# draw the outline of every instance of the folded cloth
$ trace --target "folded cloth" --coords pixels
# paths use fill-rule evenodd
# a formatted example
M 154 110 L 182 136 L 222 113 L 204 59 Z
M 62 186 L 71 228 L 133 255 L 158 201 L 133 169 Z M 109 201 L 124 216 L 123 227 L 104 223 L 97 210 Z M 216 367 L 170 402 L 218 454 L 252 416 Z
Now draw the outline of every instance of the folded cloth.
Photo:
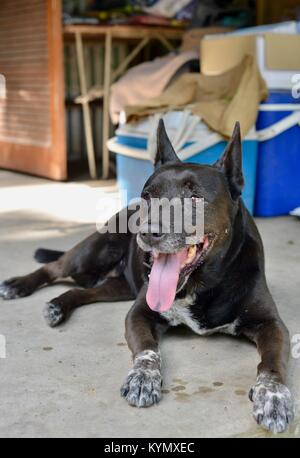
M 177 54 L 171 53 L 166 56 L 156 59 L 150 62 L 146 62 L 131 68 L 127 72 L 118 82 L 112 85 L 110 97 L 110 113 L 112 121 L 116 125 L 119 121 L 119 115 L 126 105 L 147 104 L 147 100 L 160 95 L 178 71 L 187 63 L 192 60 L 199 59 L 199 54 L 198 49 L 181 52 Z
M 295 216 L 299 218 L 300 218 L 300 207 L 295 208 L 294 210 L 290 211 L 290 215 Z
M 147 103 L 125 106 L 126 121 L 130 122 L 155 113 L 161 113 L 176 109 L 189 108 L 194 115 L 198 115 L 210 128 L 226 137 L 230 137 L 235 122 L 240 120 L 242 137 L 244 136 L 255 123 L 260 102 L 266 98 L 268 94 L 266 85 L 259 72 L 255 59 L 251 56 L 246 56 L 239 65 L 220 75 L 212 76 L 200 75 L 195 73 L 182 75 L 159 96 L 148 100 Z

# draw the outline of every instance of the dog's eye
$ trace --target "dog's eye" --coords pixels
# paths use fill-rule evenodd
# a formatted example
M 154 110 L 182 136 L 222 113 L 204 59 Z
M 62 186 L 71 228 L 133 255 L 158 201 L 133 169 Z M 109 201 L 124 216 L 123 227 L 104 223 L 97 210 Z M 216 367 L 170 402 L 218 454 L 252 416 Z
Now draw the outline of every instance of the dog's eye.
M 146 192 L 143 192 L 141 197 L 145 200 L 147 201 L 150 200 L 150 196 L 151 197 L 149 192 L 148 191 L 144 191 Z

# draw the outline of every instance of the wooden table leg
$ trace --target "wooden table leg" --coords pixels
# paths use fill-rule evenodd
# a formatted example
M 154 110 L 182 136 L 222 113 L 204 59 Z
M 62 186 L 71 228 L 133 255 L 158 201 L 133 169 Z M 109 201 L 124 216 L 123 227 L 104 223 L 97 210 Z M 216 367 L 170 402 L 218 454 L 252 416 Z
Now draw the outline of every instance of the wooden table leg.
M 126 56 L 124 58 L 120 63 L 117 69 L 112 73 L 111 78 L 111 83 L 115 81 L 118 77 L 124 73 L 129 65 L 132 61 L 148 43 L 150 38 L 146 37 L 144 39 L 140 41 L 132 51 Z
M 82 104 L 83 111 L 84 127 L 86 142 L 87 151 L 89 168 L 90 175 L 93 179 L 97 179 L 97 172 L 95 156 L 93 140 L 90 109 L 89 102 L 85 99 L 88 92 L 86 78 L 84 59 L 82 39 L 81 33 L 77 32 L 75 33 L 76 40 L 76 50 L 78 66 L 79 75 L 79 79 L 81 94 L 83 97 L 81 104 Z
M 104 71 L 104 84 L 103 107 L 103 119 L 102 140 L 103 144 L 102 151 L 102 175 L 103 179 L 107 179 L 109 174 L 109 153 L 107 145 L 107 141 L 109 140 L 109 129 L 110 125 L 109 108 L 110 87 L 111 81 L 111 76 L 112 68 L 111 70 L 112 50 L 112 37 L 110 31 L 107 31 L 105 38 L 105 48 Z
M 162 34 L 157 34 L 156 38 L 162 43 L 169 52 L 174 52 L 175 50 L 174 46 L 171 44 L 170 40 L 166 39 Z

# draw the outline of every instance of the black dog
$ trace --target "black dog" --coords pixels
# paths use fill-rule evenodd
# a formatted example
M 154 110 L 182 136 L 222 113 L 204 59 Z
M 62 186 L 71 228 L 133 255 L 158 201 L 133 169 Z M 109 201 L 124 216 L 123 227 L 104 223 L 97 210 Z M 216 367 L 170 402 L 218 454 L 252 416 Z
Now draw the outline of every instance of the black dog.
M 183 163 L 178 159 L 168 138 L 161 120 L 158 130 L 158 147 L 154 174 L 150 177 L 145 186 L 142 195 L 150 204 L 153 197 L 204 199 L 204 237 L 196 244 L 187 246 L 184 234 L 164 233 L 158 228 L 150 233 L 142 227 L 137 237 L 128 231 L 116 234 L 107 233 L 96 233 L 66 253 L 38 250 L 36 257 L 41 261 L 52 260 L 31 274 L 6 281 L 0 287 L 0 295 L 5 299 L 27 296 L 38 288 L 59 278 L 71 276 L 78 284 L 87 289 L 72 289 L 47 304 L 45 316 L 50 326 L 55 326 L 65 320 L 73 309 L 84 304 L 100 301 L 115 301 L 136 299 L 126 318 L 126 338 L 133 355 L 134 365 L 120 391 L 131 405 L 145 407 L 158 402 L 161 397 L 161 360 L 158 343 L 161 330 L 184 323 L 199 335 L 220 332 L 246 336 L 256 344 L 261 357 L 256 382 L 250 391 L 254 417 L 259 424 L 274 432 L 282 432 L 293 419 L 293 404 L 290 392 L 285 383 L 289 351 L 289 334 L 279 315 L 266 283 L 262 242 L 254 222 L 245 207 L 240 197 L 243 185 L 240 132 L 238 123 L 222 158 L 213 166 L 207 166 Z M 115 216 L 116 223 L 124 216 L 124 211 Z M 129 210 L 126 219 L 133 214 Z

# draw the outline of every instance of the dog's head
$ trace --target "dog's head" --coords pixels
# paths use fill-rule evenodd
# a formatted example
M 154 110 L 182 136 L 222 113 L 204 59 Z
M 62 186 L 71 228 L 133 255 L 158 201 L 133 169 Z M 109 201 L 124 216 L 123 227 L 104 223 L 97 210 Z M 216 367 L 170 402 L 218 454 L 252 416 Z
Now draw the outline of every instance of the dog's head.
M 184 163 L 179 160 L 166 133 L 163 121 L 160 120 L 157 133 L 157 151 L 154 174 L 147 181 L 142 192 L 142 197 L 146 203 L 146 215 L 137 237 L 138 244 L 148 255 L 148 260 L 151 265 L 147 295 L 148 305 L 154 310 L 162 312 L 168 310 L 172 305 L 176 294 L 186 283 L 192 272 L 200 268 L 212 258 L 222 257 L 232 238 L 233 222 L 239 206 L 240 198 L 244 182 L 242 172 L 241 143 L 239 123 L 236 123 L 232 136 L 221 158 L 213 166 Z M 202 233 L 197 231 L 188 234 L 185 229 L 185 223 L 181 224 L 181 231 L 177 231 L 176 218 L 192 217 L 192 229 L 197 221 L 196 208 L 203 211 L 204 225 Z M 164 220 L 165 215 L 160 202 L 183 202 L 181 217 L 171 204 L 167 226 Z M 188 203 L 189 212 L 183 211 Z M 155 204 L 156 211 L 152 211 Z

